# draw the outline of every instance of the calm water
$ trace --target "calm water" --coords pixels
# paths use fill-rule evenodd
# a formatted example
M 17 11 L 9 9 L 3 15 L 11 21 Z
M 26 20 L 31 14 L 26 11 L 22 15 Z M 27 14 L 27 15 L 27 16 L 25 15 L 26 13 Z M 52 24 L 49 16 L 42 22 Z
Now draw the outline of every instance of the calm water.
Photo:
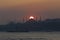
M 19 32 L 15 33 L 17 32 L 12 33 L 8 32 L 10 33 L 6 32 L 0 32 L 0 40 L 60 40 L 60 32 L 31 32 L 23 33 L 25 32 L 21 33 Z

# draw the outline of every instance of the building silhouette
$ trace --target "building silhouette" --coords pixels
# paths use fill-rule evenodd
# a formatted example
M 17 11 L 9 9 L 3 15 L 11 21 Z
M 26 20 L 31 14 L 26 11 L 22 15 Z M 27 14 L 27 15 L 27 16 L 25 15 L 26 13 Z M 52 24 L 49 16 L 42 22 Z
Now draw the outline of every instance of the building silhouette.
M 34 32 L 32 31 L 39 32 L 51 32 L 60 31 L 60 18 L 58 19 L 47 19 L 43 21 L 41 21 L 41 16 L 39 21 L 38 19 L 37 21 L 37 16 L 36 19 L 31 19 L 27 20 L 26 18 L 26 21 L 23 17 L 23 23 L 17 23 L 11 22 L 5 25 L 0 25 L 0 32 Z

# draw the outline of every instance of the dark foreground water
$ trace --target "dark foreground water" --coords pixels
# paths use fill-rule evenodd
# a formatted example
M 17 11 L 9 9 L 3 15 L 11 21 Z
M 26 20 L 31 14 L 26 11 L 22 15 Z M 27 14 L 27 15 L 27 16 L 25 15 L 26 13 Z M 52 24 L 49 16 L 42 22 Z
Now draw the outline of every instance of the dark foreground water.
M 16 32 L 12 33 L 8 32 L 0 32 L 0 40 L 60 40 L 60 32 L 26 32 L 28 33 L 22 32 L 24 33 Z

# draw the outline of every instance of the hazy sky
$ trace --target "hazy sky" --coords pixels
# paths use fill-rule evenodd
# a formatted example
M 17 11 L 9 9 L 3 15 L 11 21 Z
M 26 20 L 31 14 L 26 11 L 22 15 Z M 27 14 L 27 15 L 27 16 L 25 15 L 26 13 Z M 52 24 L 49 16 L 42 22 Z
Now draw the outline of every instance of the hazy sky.
M 28 17 L 32 15 L 33 16 L 39 16 L 37 17 L 41 16 L 43 18 L 41 19 L 54 18 L 60 18 L 60 0 L 0 0 L 0 24 L 5 24 L 11 21 L 17 21 L 17 22 L 21 21 L 24 16 L 28 16 Z

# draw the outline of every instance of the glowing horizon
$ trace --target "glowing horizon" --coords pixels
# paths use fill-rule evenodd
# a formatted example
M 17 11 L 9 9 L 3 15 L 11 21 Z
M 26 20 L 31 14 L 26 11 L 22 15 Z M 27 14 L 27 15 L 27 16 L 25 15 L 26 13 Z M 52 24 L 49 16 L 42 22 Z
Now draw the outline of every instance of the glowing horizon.
M 35 16 L 39 16 L 37 17 L 41 16 L 44 21 L 44 19 L 53 18 L 60 18 L 60 0 L 0 0 L 0 24 L 4 24 L 10 22 L 11 21 L 15 21 L 19 22 L 22 21 L 23 16 L 28 16 L 32 15 Z

